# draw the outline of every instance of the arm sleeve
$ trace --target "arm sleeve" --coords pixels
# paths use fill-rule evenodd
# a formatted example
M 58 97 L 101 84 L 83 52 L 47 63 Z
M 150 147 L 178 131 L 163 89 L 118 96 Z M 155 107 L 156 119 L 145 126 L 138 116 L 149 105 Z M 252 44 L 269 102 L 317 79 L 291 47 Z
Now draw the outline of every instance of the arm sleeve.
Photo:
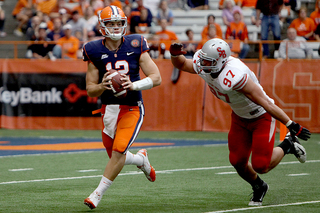
M 248 80 L 248 75 L 244 73 L 241 79 L 233 86 L 233 90 L 239 90 L 243 88 L 246 84 Z

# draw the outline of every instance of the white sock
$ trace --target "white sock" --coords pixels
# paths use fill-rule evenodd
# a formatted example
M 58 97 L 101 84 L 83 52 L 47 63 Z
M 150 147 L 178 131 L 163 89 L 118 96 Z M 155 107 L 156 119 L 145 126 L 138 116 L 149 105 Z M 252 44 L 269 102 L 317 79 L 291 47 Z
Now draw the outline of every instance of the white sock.
M 143 163 L 143 157 L 139 155 L 133 154 L 130 152 L 128 150 L 126 154 L 125 165 L 134 165 L 141 166 Z
M 101 180 L 98 186 L 95 191 L 96 191 L 102 196 L 105 192 L 111 185 L 114 182 L 112 181 L 107 178 L 103 176 L 102 176 Z

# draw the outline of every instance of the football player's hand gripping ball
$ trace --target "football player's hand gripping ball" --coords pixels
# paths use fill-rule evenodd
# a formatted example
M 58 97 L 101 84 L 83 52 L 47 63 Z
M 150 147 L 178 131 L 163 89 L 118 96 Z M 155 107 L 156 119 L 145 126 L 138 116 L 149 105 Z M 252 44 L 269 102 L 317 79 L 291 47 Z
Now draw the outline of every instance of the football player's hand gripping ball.
M 179 43 L 173 43 L 172 45 L 171 43 L 170 49 L 170 53 L 172 56 L 176 56 L 186 54 L 186 51 L 183 50 L 183 44 Z

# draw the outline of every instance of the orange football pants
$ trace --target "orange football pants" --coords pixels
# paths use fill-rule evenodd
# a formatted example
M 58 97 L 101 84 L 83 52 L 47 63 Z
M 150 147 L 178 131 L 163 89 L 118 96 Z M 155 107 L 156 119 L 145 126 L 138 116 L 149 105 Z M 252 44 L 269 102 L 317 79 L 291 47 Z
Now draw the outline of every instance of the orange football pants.
M 134 106 L 120 105 L 120 111 L 117 118 L 116 130 L 115 135 L 113 139 L 109 136 L 103 132 L 104 127 L 102 130 L 102 140 L 110 159 L 112 155 L 112 151 L 116 151 L 125 154 L 135 140 L 141 128 L 143 122 L 144 110 L 143 104 L 140 106 Z M 102 105 L 101 111 L 102 117 L 102 124 L 103 122 L 103 118 L 105 113 L 105 109 L 106 105 Z

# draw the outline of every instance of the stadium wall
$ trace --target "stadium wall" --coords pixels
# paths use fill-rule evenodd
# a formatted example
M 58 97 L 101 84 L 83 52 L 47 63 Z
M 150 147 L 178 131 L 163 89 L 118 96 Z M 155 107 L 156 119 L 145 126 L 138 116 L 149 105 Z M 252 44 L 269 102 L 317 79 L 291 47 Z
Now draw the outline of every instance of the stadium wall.
M 95 98 L 90 98 L 86 95 L 85 84 L 86 63 L 79 60 L 59 60 L 55 61 L 45 60 L 10 59 L 0 59 L 0 105 L 1 109 L 0 118 L 0 127 L 11 129 L 73 129 L 92 130 L 101 128 L 101 120 L 99 115 L 92 115 L 91 112 L 99 107 L 99 100 Z M 161 86 L 149 90 L 143 91 L 143 95 L 146 109 L 146 114 L 142 130 L 149 131 L 220 131 L 227 132 L 230 126 L 231 109 L 227 104 L 214 97 L 202 79 L 194 75 L 182 72 L 176 85 L 171 82 L 171 75 L 173 68 L 170 60 L 155 60 L 160 70 L 163 81 Z M 320 77 L 318 69 L 320 63 L 319 60 L 267 60 L 260 62 L 245 62 L 258 77 L 267 94 L 294 120 L 307 127 L 312 132 L 320 132 Z

